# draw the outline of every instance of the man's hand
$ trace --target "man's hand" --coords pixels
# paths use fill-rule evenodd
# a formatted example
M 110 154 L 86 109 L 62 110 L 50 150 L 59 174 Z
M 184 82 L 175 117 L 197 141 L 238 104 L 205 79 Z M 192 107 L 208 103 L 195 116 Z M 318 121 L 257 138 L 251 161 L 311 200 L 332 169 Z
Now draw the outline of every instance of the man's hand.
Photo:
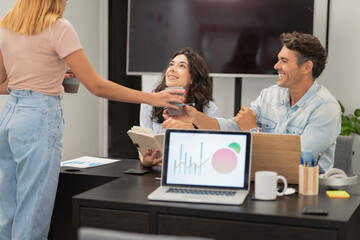
M 256 114 L 250 109 L 246 106 L 244 105 L 239 112 L 235 117 L 235 120 L 239 128 L 243 131 L 248 131 L 253 128 L 256 128 L 257 126 L 256 118 Z
M 171 128 L 182 129 L 194 129 L 193 125 L 190 123 L 175 119 L 174 120 L 171 116 L 170 118 L 163 122 L 162 127 L 162 128 L 167 129 Z
M 174 116 L 169 116 L 168 113 L 168 109 L 165 109 L 163 113 L 163 116 L 165 119 L 169 119 L 170 117 L 175 120 L 178 120 L 189 123 L 193 123 L 196 117 L 199 112 L 193 107 L 185 105 L 183 108 L 183 113 L 182 115 Z

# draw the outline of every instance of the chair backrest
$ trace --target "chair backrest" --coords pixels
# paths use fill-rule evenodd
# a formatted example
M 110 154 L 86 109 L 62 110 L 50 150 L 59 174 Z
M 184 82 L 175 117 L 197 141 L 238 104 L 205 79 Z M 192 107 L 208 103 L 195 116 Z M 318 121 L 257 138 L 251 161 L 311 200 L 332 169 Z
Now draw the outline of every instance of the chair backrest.
M 80 228 L 78 233 L 79 237 L 79 240 L 214 240 L 216 239 L 208 238 L 198 237 L 178 236 L 162 235 L 143 233 L 137 233 L 120 231 L 100 229 L 85 227 Z
M 338 168 L 344 171 L 348 176 L 352 176 L 353 174 L 352 158 L 354 153 L 353 152 L 353 145 L 354 137 L 353 135 L 351 136 L 338 136 L 337 140 L 336 141 L 336 145 L 334 161 L 334 168 Z

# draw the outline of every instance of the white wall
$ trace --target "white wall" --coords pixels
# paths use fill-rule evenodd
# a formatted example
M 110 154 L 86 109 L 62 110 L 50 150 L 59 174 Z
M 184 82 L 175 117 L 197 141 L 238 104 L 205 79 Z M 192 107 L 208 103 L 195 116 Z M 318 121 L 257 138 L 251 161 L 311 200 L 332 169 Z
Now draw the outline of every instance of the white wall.
M 106 139 L 103 133 L 107 132 L 102 121 L 106 121 L 105 113 L 107 116 L 106 107 L 106 101 L 102 101 L 98 98 L 92 95 L 81 85 L 78 94 L 65 94 L 62 103 L 65 121 L 65 130 L 63 138 L 63 160 L 69 159 L 85 155 L 98 156 L 106 156 L 104 148 L 104 143 Z M 105 44 L 102 38 L 106 37 L 101 29 L 106 29 L 101 25 L 105 25 L 103 14 L 107 12 L 104 9 L 104 5 L 107 6 L 107 1 L 99 0 L 78 0 L 76 1 L 68 1 L 64 17 L 70 20 L 77 32 L 86 54 L 95 68 L 101 75 L 106 76 L 106 64 L 107 54 L 103 54 L 107 44 Z M 0 2 L 0 15 L 1 17 L 13 7 L 15 0 L 4 0 Z M 6 100 L 6 96 L 0 96 L 0 107 L 3 107 Z M 100 133 L 99 129 L 103 130 Z
M 360 108 L 360 73 L 358 69 L 360 68 L 360 59 L 358 56 L 360 52 L 360 29 L 357 24 L 360 22 L 359 8 L 360 10 L 360 1 L 356 0 L 331 0 L 329 43 L 329 57 L 327 66 L 323 74 L 321 83 L 327 87 L 333 94 L 336 98 L 340 100 L 345 107 L 345 113 L 352 113 L 356 108 Z M 353 163 L 354 171 L 358 174 L 360 174 L 360 137 L 356 134 L 354 145 L 355 154 L 353 158 Z
M 92 156 L 107 156 L 107 150 L 103 143 L 108 139 L 104 135 L 107 131 L 107 117 L 106 102 L 93 95 L 83 86 L 81 86 L 77 95 L 65 94 L 62 102 L 66 126 L 63 139 L 63 160 L 65 160 L 85 155 Z M 90 61 L 98 73 L 104 77 L 107 75 L 107 65 L 106 61 L 108 55 L 103 53 L 107 51 L 104 30 L 107 29 L 107 25 L 104 21 L 103 13 L 107 14 L 105 7 L 107 6 L 107 1 L 99 0 L 77 0 L 67 2 L 67 8 L 64 15 L 73 25 L 79 37 L 85 52 Z

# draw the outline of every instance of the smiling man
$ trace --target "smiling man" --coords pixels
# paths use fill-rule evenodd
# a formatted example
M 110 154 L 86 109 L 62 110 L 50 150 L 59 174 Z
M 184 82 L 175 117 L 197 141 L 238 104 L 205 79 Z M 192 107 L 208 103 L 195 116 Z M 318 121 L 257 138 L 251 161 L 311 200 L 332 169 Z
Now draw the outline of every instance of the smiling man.
M 244 106 L 235 117 L 230 119 L 216 118 L 210 118 L 196 111 L 192 108 L 187 106 L 181 119 L 195 124 L 198 128 L 228 130 L 238 130 L 254 132 L 262 131 L 267 133 L 294 134 L 300 135 L 302 152 L 310 152 L 315 156 L 322 152 L 321 158 L 319 162 L 320 172 L 327 171 L 333 167 L 336 139 L 340 132 L 341 128 L 341 111 L 338 102 L 324 86 L 319 85 L 316 80 L 325 68 L 327 53 L 317 38 L 309 34 L 295 32 L 291 33 L 284 33 L 279 36 L 283 46 L 278 55 L 278 62 L 273 66 L 278 73 L 278 80 L 277 84 L 262 91 L 255 101 L 250 104 L 250 108 Z

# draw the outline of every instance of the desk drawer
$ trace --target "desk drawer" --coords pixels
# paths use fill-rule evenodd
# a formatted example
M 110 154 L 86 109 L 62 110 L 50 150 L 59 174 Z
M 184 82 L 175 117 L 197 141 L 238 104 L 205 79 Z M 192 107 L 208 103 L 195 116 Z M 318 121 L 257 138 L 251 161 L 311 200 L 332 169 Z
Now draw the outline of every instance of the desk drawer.
M 91 208 L 87 207 L 80 207 L 80 227 L 83 226 L 100 228 L 107 229 L 135 232 L 144 233 L 149 233 L 149 214 L 146 212 L 128 211 L 108 209 Z
M 158 214 L 158 233 L 161 234 L 175 235 L 196 236 L 209 237 L 218 240 L 248 239 L 255 240 L 257 239 L 262 240 L 290 240 L 302 239 L 307 240 L 316 240 L 320 239 L 333 240 L 337 240 L 337 231 L 333 230 L 309 228 L 297 227 L 278 225 L 259 223 L 244 222 L 225 220 L 211 219 L 195 217 L 173 216 L 175 215 Z

